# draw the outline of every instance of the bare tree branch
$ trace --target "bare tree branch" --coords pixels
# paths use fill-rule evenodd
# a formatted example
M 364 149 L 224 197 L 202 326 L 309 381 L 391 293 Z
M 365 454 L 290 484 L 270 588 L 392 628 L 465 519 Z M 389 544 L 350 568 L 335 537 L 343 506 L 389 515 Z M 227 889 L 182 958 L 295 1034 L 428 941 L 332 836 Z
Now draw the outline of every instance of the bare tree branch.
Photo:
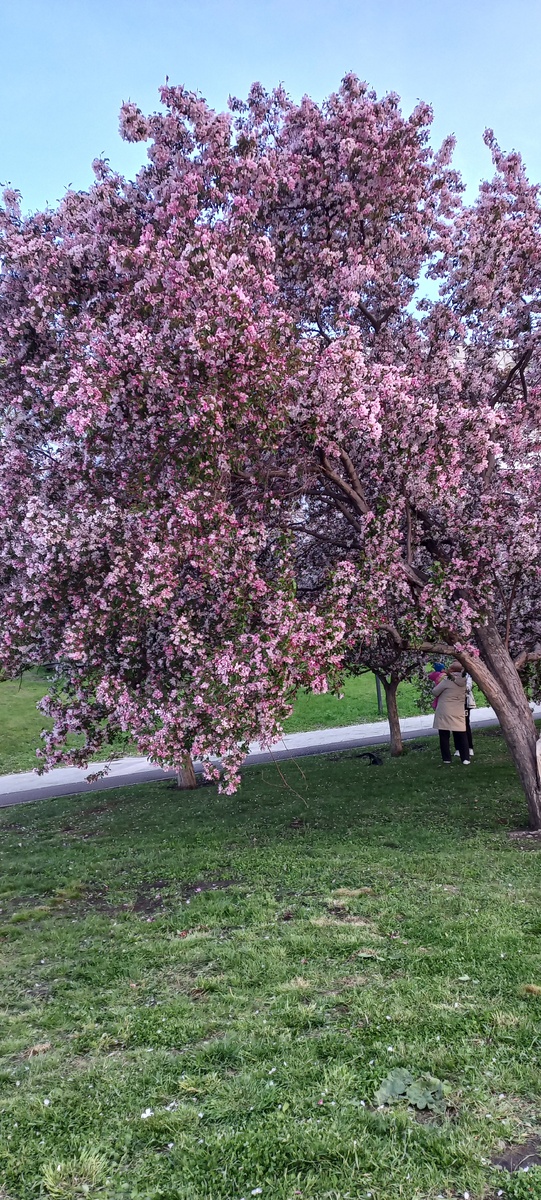
M 524 377 L 524 371 L 530 360 L 533 353 L 533 349 L 529 347 L 520 357 L 518 361 L 509 372 L 506 378 L 496 392 L 492 399 L 491 403 L 495 404 L 501 397 L 509 387 L 517 373 L 520 375 L 524 398 L 527 399 L 527 389 Z
M 328 485 L 324 477 L 321 481 L 327 495 L 330 497 L 333 503 L 342 513 L 351 526 L 355 529 L 358 534 L 362 537 L 364 536 L 364 531 L 359 521 L 353 515 L 351 511 L 334 493 Z
M 325 453 L 320 450 L 321 466 L 321 470 L 352 502 L 355 506 L 363 515 L 367 515 L 370 511 L 366 502 L 363 496 L 358 494 L 354 489 L 333 470 Z
M 364 489 L 361 483 L 354 464 L 346 450 L 342 448 L 340 451 L 340 456 L 356 492 L 366 506 L 366 512 L 368 512 L 369 508 Z

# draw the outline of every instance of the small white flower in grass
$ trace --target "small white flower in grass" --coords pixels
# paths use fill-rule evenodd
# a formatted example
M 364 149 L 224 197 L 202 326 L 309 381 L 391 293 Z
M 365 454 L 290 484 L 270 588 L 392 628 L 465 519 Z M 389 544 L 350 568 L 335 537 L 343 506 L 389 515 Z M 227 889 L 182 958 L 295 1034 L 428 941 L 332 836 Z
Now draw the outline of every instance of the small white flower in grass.
M 141 1115 L 141 1119 L 147 1119 L 152 1116 L 154 1115 L 154 1111 L 150 1108 L 146 1108 L 142 1113 Z
M 19 1080 L 17 1080 L 15 1084 L 16 1087 L 20 1087 L 21 1085 L 21 1081 Z
M 259 1187 L 258 1188 L 252 1189 L 251 1195 L 253 1195 L 253 1196 L 262 1194 L 262 1189 L 263 1188 Z
M 394 1052 L 394 1047 L 392 1046 L 388 1046 L 387 1049 L 388 1052 Z
M 198 1115 L 199 1118 L 203 1118 L 203 1112 L 199 1112 Z
M 49 1100 L 51 1099 L 44 1099 L 44 1101 L 43 1102 L 46 1107 L 50 1106 L 51 1101 Z
M 276 1071 L 276 1067 L 274 1067 L 270 1069 L 268 1073 L 271 1074 L 272 1074 Z

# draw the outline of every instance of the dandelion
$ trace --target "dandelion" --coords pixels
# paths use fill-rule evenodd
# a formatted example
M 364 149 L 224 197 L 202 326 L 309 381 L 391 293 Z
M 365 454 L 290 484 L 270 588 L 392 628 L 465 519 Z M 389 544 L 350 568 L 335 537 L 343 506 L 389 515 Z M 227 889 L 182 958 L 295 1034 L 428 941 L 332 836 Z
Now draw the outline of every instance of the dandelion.
M 43 1102 L 46 1107 L 50 1106 L 51 1101 L 49 1100 L 51 1099 L 44 1099 L 44 1101 Z

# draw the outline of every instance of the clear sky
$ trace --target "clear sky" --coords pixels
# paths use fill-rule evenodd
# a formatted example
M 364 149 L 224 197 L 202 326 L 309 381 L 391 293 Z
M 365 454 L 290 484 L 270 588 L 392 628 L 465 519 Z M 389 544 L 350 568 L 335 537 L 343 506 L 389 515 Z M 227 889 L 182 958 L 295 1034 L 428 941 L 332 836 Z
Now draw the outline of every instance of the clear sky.
M 307 92 L 319 100 L 336 88 L 345 72 L 353 70 L 380 92 L 398 91 L 408 112 L 420 97 L 434 105 L 434 141 L 453 131 L 459 140 L 455 160 L 471 189 L 490 172 L 490 158 L 481 140 L 484 127 L 492 126 L 503 148 L 522 151 L 531 178 L 541 181 L 541 0 L 99 0 L 0 0 L 0 180 L 21 189 L 26 210 L 55 203 L 67 187 L 85 188 L 92 180 L 91 159 L 104 152 L 115 168 L 133 176 L 145 153 L 141 146 L 123 144 L 118 134 L 118 111 L 122 100 L 132 99 L 146 112 L 158 108 L 157 88 L 166 78 L 201 92 L 215 107 L 225 108 L 229 94 L 243 96 L 256 78 L 269 87 L 281 81 L 296 100 Z

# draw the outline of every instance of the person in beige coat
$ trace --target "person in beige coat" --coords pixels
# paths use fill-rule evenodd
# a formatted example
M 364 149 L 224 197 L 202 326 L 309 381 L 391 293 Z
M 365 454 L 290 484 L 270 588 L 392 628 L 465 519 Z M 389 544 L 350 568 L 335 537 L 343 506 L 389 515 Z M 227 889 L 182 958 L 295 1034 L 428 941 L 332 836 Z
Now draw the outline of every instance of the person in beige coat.
M 459 753 L 463 765 L 470 765 L 470 759 L 466 725 L 465 707 L 466 689 L 466 678 L 460 663 L 452 663 L 445 676 L 434 689 L 434 695 L 437 701 L 433 724 L 439 733 L 440 747 L 443 763 L 447 765 L 451 765 L 450 736 L 452 731 L 454 738 L 455 746 Z

